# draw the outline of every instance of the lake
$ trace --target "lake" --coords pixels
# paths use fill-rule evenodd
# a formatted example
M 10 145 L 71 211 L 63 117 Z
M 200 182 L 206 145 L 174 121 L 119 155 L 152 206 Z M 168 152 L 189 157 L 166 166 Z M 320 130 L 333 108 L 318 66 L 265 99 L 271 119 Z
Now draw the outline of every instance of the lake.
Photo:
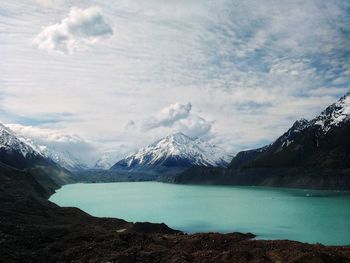
M 345 192 L 302 190 L 260 187 L 212 186 L 178 185 L 153 182 L 128 182 L 120 183 L 74 184 L 64 186 L 60 189 L 49 200 L 61 206 L 72 206 L 77 207 L 92 215 L 100 217 L 115 217 L 124 219 L 128 221 L 143 221 L 159 223 L 164 222 L 170 227 L 190 233 L 197 232 L 250 232 L 256 234 L 258 239 L 288 239 L 311 243 L 321 243 L 329 245 L 339 245 L 350 244 L 350 192 Z

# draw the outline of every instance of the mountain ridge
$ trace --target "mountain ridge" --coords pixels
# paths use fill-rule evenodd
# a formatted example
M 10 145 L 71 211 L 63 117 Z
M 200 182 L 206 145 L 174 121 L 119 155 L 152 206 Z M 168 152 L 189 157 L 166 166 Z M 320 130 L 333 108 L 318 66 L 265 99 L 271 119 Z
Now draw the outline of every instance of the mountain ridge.
M 347 93 L 336 102 L 327 107 L 317 116 L 309 121 L 302 119 L 297 121 L 284 133 L 273 142 L 261 148 L 239 152 L 232 160 L 227 169 L 210 169 L 203 167 L 192 167 L 175 178 L 167 178 L 171 181 L 179 183 L 197 183 L 255 185 L 286 187 L 343 190 L 350 189 L 350 93 Z
M 111 167 L 111 171 L 119 168 L 124 169 L 130 169 L 144 167 L 154 167 L 158 166 L 171 167 L 188 167 L 194 165 L 201 165 L 209 167 L 214 167 L 218 166 L 223 167 L 228 165 L 227 155 L 224 150 L 214 145 L 197 138 L 190 137 L 180 132 L 177 132 L 159 140 L 143 148 L 121 160 Z
M 0 162 L 11 167 L 21 170 L 25 170 L 30 173 L 43 185 L 48 185 L 52 190 L 56 187 L 72 181 L 70 172 L 57 164 L 54 161 L 47 157 L 40 151 L 38 146 L 29 141 L 24 138 L 20 137 L 13 131 L 11 129 L 0 123 Z

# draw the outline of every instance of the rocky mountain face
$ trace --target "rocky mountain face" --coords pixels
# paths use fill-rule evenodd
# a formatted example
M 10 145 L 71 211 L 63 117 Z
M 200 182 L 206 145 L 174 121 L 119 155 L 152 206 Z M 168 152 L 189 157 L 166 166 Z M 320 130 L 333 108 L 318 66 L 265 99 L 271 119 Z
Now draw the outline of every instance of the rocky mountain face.
M 320 115 L 309 121 L 302 119 L 295 122 L 290 129 L 269 145 L 262 148 L 239 152 L 232 160 L 227 169 L 209 169 L 202 167 L 198 167 L 192 168 L 176 178 L 172 179 L 176 182 L 183 183 L 207 183 L 260 185 L 303 188 L 334 189 L 341 190 L 350 189 L 350 94 L 348 93 L 336 102 L 325 109 Z
M 0 162 L 11 167 L 22 170 L 25 170 L 33 174 L 39 182 L 45 185 L 49 185 L 53 188 L 58 185 L 61 185 L 71 181 L 69 172 L 57 164 L 51 159 L 46 156 L 40 151 L 38 147 L 26 140 L 17 136 L 14 132 L 0 123 Z
M 303 119 L 295 122 L 291 128 L 270 145 L 266 146 L 262 149 L 253 150 L 239 153 L 231 162 L 230 167 L 234 168 L 249 167 L 253 168 L 264 167 L 284 168 L 289 167 L 304 167 L 327 168 L 350 168 L 350 94 L 345 94 L 340 100 L 326 108 L 320 115 L 310 121 Z M 240 156 L 249 154 L 249 158 L 242 160 Z M 257 154 L 251 154 L 253 152 Z
M 6 143 L 12 142 L 12 145 L 8 145 L 7 149 L 12 149 L 10 148 L 18 149 L 23 153 L 27 152 L 36 154 L 37 155 L 51 160 L 63 168 L 72 171 L 84 170 L 89 168 L 86 164 L 71 154 L 69 151 L 65 150 L 64 151 L 55 149 L 53 146 L 50 146 L 38 144 L 31 139 L 30 138 L 26 138 L 17 134 L 8 127 L 4 125 L 0 124 L 1 128 L 2 134 L 0 139 L 4 140 L 2 147 L 5 148 Z M 11 134 L 11 137 L 8 136 Z M 13 139 L 7 139 L 11 138 Z M 27 156 L 30 157 L 30 155 Z
M 17 136 L 13 131 L 1 124 L 0 125 L 0 160 L 4 163 L 14 167 L 20 169 L 30 166 L 33 162 L 37 163 L 41 163 L 45 164 L 48 160 L 45 160 L 40 152 L 36 150 L 32 147 L 26 142 L 17 137 Z
M 187 136 L 182 133 L 175 133 L 164 138 L 146 147 L 141 149 L 137 152 L 116 163 L 111 169 L 131 169 L 143 167 L 155 167 L 159 166 L 168 167 L 189 167 L 193 165 L 199 165 L 207 167 L 224 167 L 228 165 L 229 156 L 220 148 L 207 142 L 205 142 L 198 138 L 192 138 Z

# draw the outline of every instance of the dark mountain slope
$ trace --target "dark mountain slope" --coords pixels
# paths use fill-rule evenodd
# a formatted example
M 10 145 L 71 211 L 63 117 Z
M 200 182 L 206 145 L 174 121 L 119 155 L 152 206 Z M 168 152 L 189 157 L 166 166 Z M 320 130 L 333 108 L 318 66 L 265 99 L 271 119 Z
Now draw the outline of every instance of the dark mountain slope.
M 252 150 L 257 154 L 246 159 L 237 166 L 237 159 L 239 159 L 239 154 L 231 161 L 231 168 L 249 167 L 250 168 L 279 168 L 302 167 L 329 168 L 350 168 L 350 120 L 349 116 L 350 102 L 349 93 L 337 102 L 328 107 L 317 117 L 310 121 L 302 120 L 295 122 L 292 127 L 272 144 L 265 147 L 264 150 Z
M 212 170 L 201 167 L 191 168 L 175 178 L 171 179 L 173 182 L 184 183 L 207 183 L 257 185 L 306 188 L 345 190 L 350 189 L 350 94 L 346 94 L 337 102 L 329 106 L 318 116 L 310 121 L 303 119 L 295 122 L 291 128 L 274 142 L 262 148 L 239 152 L 233 159 L 227 169 L 216 169 Z
M 1 124 L 0 125 L 0 162 L 17 169 L 25 170 L 35 176 L 38 181 L 44 185 L 50 186 L 51 190 L 60 185 L 67 183 L 72 182 L 71 173 L 67 170 L 61 167 L 49 158 L 48 158 L 43 155 L 27 142 L 17 136 L 13 131 Z

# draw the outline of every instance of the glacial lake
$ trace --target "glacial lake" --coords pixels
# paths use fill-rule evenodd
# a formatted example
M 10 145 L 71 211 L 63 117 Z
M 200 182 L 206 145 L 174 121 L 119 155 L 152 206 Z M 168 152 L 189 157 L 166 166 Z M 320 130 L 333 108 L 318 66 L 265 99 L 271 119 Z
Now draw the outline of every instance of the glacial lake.
M 100 217 L 115 217 L 124 219 L 131 222 L 142 221 L 159 223 L 163 222 L 172 228 L 190 233 L 197 232 L 219 232 L 223 233 L 234 232 L 250 232 L 256 234 L 258 239 L 288 239 L 311 243 L 321 243 L 327 245 L 341 245 L 350 244 L 350 192 L 302 190 L 260 187 L 212 186 L 177 185 L 153 182 L 74 184 L 63 186 L 49 200 L 63 207 L 71 206 L 77 207 L 92 215 Z

